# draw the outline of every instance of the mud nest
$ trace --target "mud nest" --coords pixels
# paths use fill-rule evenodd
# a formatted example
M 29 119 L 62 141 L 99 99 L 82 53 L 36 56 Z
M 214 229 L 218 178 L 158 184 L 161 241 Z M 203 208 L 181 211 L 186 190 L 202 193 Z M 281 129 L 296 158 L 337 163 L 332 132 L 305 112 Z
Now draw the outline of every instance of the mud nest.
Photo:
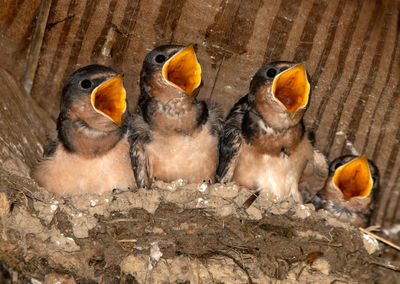
M 181 180 L 171 183 L 156 182 L 151 190 L 140 189 L 116 194 L 86 195 L 68 198 L 60 198 L 39 189 L 30 178 L 2 171 L 0 176 L 1 184 L 1 207 L 0 240 L 2 265 L 12 272 L 3 273 L 3 277 L 14 277 L 13 281 L 22 283 L 31 278 L 49 283 L 55 283 L 62 280 L 66 283 L 265 283 L 276 280 L 288 283 L 296 281 L 307 282 L 330 283 L 336 281 L 370 283 L 374 282 L 395 283 L 399 276 L 394 270 L 387 269 L 379 256 L 379 245 L 352 226 L 341 223 L 324 211 L 315 212 L 311 204 L 299 205 L 290 200 L 277 204 L 268 203 L 257 200 L 246 210 L 241 205 L 249 196 L 249 191 L 234 184 L 187 184 Z

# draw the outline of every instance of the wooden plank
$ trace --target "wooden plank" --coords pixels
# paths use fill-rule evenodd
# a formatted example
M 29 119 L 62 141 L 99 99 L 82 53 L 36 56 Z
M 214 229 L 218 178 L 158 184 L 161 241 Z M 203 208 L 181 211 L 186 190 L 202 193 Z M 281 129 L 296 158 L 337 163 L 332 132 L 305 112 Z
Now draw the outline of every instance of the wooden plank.
M 223 108 L 226 114 L 238 99 L 246 94 L 249 88 L 251 78 L 257 70 L 262 65 L 264 49 L 264 45 L 268 39 L 268 31 L 271 27 L 274 18 L 269 16 L 276 14 L 279 8 L 279 1 L 267 5 L 261 2 L 258 10 L 254 15 L 254 26 L 248 32 L 252 35 L 248 39 L 247 44 L 241 49 L 243 53 L 239 54 L 233 51 L 229 52 L 228 56 L 223 57 L 214 63 L 214 56 L 210 54 L 211 61 L 216 65 L 219 71 L 213 82 L 214 87 L 211 91 L 212 98 L 218 102 Z M 229 36 L 235 42 L 235 32 L 246 27 L 236 26 L 236 30 Z M 229 46 L 224 45 L 220 49 L 229 51 Z
M 33 34 L 36 21 L 36 17 L 40 4 L 40 0 L 34 0 L 30 1 L 26 0 L 21 0 L 15 1 L 8 0 L 4 1 L 1 1 L 0 18 L 0 66 L 12 74 L 17 80 L 21 81 L 23 77 L 28 55 L 30 42 Z
M 29 177 L 30 170 L 42 156 L 43 152 L 43 145 L 45 141 L 47 132 L 55 127 L 54 123 L 50 119 L 45 111 L 39 107 L 35 101 L 27 94 L 20 83 L 15 80 L 8 72 L 0 68 L 0 130 L 0 161 L 1 169 L 16 174 Z
M 38 63 L 40 54 L 40 50 L 42 45 L 44 33 L 52 0 L 43 0 L 40 5 L 33 35 L 32 40 L 30 44 L 29 53 L 22 83 L 24 87 L 28 94 L 30 93 L 32 86 Z

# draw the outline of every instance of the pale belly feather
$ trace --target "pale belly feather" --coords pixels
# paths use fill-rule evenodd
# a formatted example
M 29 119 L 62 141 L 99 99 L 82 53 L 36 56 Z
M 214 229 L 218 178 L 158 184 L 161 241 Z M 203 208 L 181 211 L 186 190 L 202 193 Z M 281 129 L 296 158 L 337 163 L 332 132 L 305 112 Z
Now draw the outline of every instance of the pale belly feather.
M 217 152 L 217 138 L 210 135 L 207 127 L 203 127 L 201 131 L 192 135 L 175 135 L 165 136 L 155 133 L 153 135 L 153 141 L 146 146 L 146 152 L 149 162 L 150 174 L 150 178 L 154 177 L 159 180 L 170 181 L 176 180 L 180 178 L 187 180 L 189 182 L 201 182 L 207 179 L 214 179 L 218 159 Z
M 48 190 L 59 195 L 73 195 L 87 193 L 97 193 L 110 192 L 114 189 L 127 190 L 135 187 L 135 181 L 129 157 L 129 145 L 127 140 L 123 139 L 112 149 L 107 153 L 99 157 L 89 159 L 77 154 L 73 154 L 66 152 L 62 145 L 59 145 L 54 156 L 42 162 L 32 175 L 37 182 Z
M 273 156 L 266 154 L 261 154 L 255 151 L 252 146 L 247 144 L 243 145 L 237 166 L 234 173 L 233 180 L 244 186 L 254 190 L 260 190 L 260 197 L 273 201 L 281 201 L 292 195 L 296 201 L 302 202 L 298 189 L 298 184 L 299 180 L 307 161 L 312 156 L 312 147 L 307 139 L 303 139 L 298 147 L 288 156 Z

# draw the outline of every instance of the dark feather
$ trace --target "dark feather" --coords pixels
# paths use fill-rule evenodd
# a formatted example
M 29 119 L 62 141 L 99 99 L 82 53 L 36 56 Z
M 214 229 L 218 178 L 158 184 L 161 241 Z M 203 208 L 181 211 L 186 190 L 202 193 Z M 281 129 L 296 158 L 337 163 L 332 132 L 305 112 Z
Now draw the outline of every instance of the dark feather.
M 63 104 L 61 107 L 61 111 L 57 120 L 57 124 L 58 138 L 64 146 L 65 149 L 69 152 L 75 152 L 74 146 L 71 140 L 69 133 L 73 123 L 69 118 L 67 112 L 67 110 L 63 111 Z
M 252 139 L 261 135 L 264 134 L 262 129 L 259 126 L 258 122 L 262 119 L 255 109 L 252 108 L 252 109 L 246 112 L 243 118 L 242 125 L 242 131 L 243 135 L 247 141 L 251 141 Z
M 326 203 L 327 202 L 325 197 L 320 195 L 321 194 L 316 194 L 309 202 L 313 204 L 315 208 L 316 211 L 321 209 L 324 208 L 324 207 Z
M 206 123 L 208 119 L 209 115 L 209 111 L 207 105 L 204 101 L 201 101 L 196 103 L 198 111 L 196 117 L 197 127 L 200 127 Z
M 223 117 L 223 113 L 220 107 L 213 101 L 209 101 L 207 102 L 208 112 L 208 120 L 210 124 L 210 134 L 214 136 L 215 135 L 220 135 L 223 128 L 223 122 L 224 124 Z
M 130 156 L 132 169 L 134 173 L 136 182 L 138 188 L 148 188 L 151 186 L 150 181 L 148 175 L 148 162 L 145 153 L 144 149 L 144 145 L 151 142 L 150 129 L 149 125 L 144 121 L 143 117 L 138 114 L 133 114 L 128 117 L 127 122 L 127 131 L 128 139 L 130 146 Z
M 249 108 L 248 100 L 248 96 L 246 95 L 237 102 L 232 109 L 227 118 L 224 124 L 223 130 L 219 140 L 219 163 L 217 168 L 216 177 L 217 182 L 227 182 L 231 180 L 232 176 L 227 176 L 228 172 L 233 174 L 233 169 L 235 168 L 239 152 L 241 147 L 242 141 L 242 132 L 241 128 L 244 115 L 248 112 Z
M 148 164 L 146 156 L 144 149 L 144 145 L 142 144 L 140 140 L 136 140 L 135 142 L 130 144 L 130 154 L 132 170 L 133 170 L 136 182 L 138 188 L 149 188 L 151 187 L 150 180 L 147 173 L 148 173 Z
M 127 120 L 127 134 L 129 143 L 132 144 L 138 141 L 141 143 L 146 144 L 151 142 L 150 129 L 150 128 L 149 124 L 145 122 L 143 117 L 138 114 L 130 114 Z
M 44 145 L 44 151 L 43 156 L 46 157 L 51 157 L 55 154 L 58 144 L 58 132 L 56 131 L 51 131 L 48 135 L 47 139 Z

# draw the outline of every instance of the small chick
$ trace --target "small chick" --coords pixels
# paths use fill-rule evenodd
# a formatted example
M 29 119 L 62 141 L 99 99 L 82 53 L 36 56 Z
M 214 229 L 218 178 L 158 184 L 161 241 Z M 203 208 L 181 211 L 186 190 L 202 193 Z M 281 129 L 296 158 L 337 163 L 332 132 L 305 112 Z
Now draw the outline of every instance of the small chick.
M 324 170 L 314 169 L 324 165 L 314 159 L 323 160 L 318 153 L 314 153 L 311 143 L 305 134 L 305 130 L 302 119 L 308 105 L 310 94 L 310 85 L 304 64 L 283 61 L 270 63 L 259 69 L 251 81 L 249 93 L 235 104 L 225 122 L 223 132 L 219 144 L 219 165 L 217 171 L 217 181 L 224 182 L 234 181 L 254 191 L 256 196 L 261 195 L 265 199 L 279 202 L 291 196 L 298 202 L 302 202 L 302 197 L 298 189 L 300 179 L 307 164 L 311 163 L 312 172 L 324 172 Z M 301 182 L 307 184 L 307 174 Z
M 126 92 L 123 86 L 122 74 L 118 74 L 110 68 L 99 65 L 90 65 L 78 70 L 69 77 L 63 89 L 61 100 L 61 110 L 57 122 L 57 131 L 51 133 L 44 149 L 44 160 L 32 171 L 32 177 L 44 188 L 60 196 L 66 196 L 87 193 L 101 193 L 114 190 L 127 190 L 135 187 L 135 181 L 130 162 L 129 151 L 129 145 L 123 124 L 127 114 Z
M 159 46 L 149 53 L 144 60 L 140 81 L 141 91 L 138 103 L 137 113 L 131 117 L 129 125 L 133 126 L 129 128 L 130 136 L 132 165 L 138 187 L 149 188 L 154 180 L 173 181 L 181 178 L 193 183 L 214 179 L 218 158 L 218 138 L 222 123 L 222 111 L 214 104 L 195 100 L 201 81 L 201 68 L 192 45 L 186 47 L 175 45 Z
M 379 171 L 372 161 L 368 160 L 365 155 L 359 157 L 351 155 L 347 155 L 338 158 L 331 162 L 329 169 L 330 171 L 329 177 L 325 186 L 312 201 L 317 209 L 324 209 L 330 212 L 340 220 L 354 225 L 358 227 L 365 227 L 369 225 L 370 219 L 379 190 Z

